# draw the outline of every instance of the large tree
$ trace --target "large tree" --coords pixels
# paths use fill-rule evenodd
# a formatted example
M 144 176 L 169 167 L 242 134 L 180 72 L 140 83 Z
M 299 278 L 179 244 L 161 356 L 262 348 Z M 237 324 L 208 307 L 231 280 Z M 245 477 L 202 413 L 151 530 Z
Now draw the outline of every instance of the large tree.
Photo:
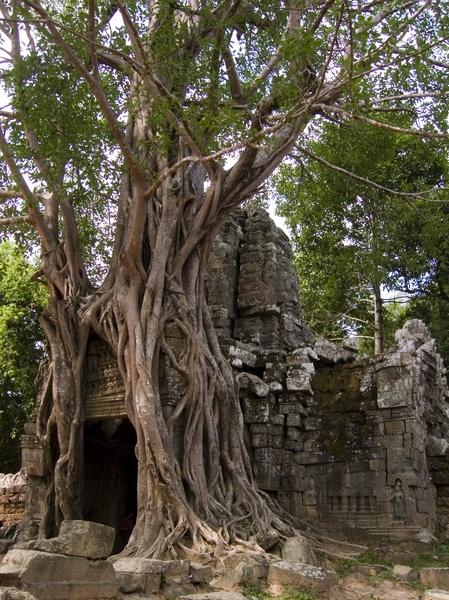
M 1 28 L 4 44 L 3 81 L 12 105 L 1 112 L 0 147 L 7 165 L 1 195 L 4 212 L 0 224 L 13 229 L 22 240 L 27 227 L 38 235 L 42 248 L 42 271 L 51 297 L 41 320 L 49 347 L 49 367 L 41 376 L 39 434 L 44 445 L 57 437 L 59 454 L 49 468 L 48 510 L 39 534 L 48 536 L 61 520 L 82 517 L 83 398 L 81 382 L 89 337 L 93 333 L 107 343 L 116 355 L 126 389 L 126 409 L 137 434 L 138 478 L 138 514 L 129 549 L 153 557 L 179 552 L 205 552 L 245 537 L 245 517 L 250 516 L 255 533 L 286 529 L 257 490 L 243 440 L 243 424 L 233 372 L 220 351 L 205 299 L 204 280 L 211 244 L 222 223 L 234 209 L 257 192 L 301 136 L 309 136 L 311 123 L 317 115 L 343 113 L 363 121 L 369 104 L 379 106 L 379 123 L 385 110 L 417 110 L 413 131 L 427 137 L 444 137 L 445 118 L 438 118 L 426 132 L 419 132 L 421 113 L 430 111 L 428 97 L 437 108 L 444 92 L 446 21 L 445 7 L 430 0 L 355 2 L 328 0 L 283 2 L 264 0 L 255 5 L 242 0 L 131 0 L 125 4 L 122 0 L 0 0 Z M 160 403 L 159 373 L 165 360 L 178 375 L 183 392 L 171 417 L 165 420 Z M 179 421 L 184 423 L 182 460 L 176 458 L 172 437 Z

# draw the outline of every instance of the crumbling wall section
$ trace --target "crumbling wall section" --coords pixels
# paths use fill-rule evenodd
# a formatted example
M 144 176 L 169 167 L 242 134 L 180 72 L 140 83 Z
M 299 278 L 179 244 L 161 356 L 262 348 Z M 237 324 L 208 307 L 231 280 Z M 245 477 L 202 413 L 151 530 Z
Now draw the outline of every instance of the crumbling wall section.
M 19 473 L 14 474 L 0 474 L 0 538 L 7 534 L 13 526 L 19 523 L 23 519 L 24 512 L 26 484 Z

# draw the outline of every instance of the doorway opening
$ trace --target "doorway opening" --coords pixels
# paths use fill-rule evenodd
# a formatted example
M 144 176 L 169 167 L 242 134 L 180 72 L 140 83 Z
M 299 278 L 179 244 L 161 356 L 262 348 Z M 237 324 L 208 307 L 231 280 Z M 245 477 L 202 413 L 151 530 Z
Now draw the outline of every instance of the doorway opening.
M 86 422 L 84 432 L 84 470 L 85 474 L 84 493 L 84 519 L 113 527 L 117 530 L 116 541 L 114 552 L 118 552 L 126 545 L 128 534 L 124 531 L 120 531 L 125 518 L 129 521 L 135 519 L 137 512 L 137 459 L 135 454 L 136 436 L 135 429 L 127 418 L 117 419 L 110 419 Z

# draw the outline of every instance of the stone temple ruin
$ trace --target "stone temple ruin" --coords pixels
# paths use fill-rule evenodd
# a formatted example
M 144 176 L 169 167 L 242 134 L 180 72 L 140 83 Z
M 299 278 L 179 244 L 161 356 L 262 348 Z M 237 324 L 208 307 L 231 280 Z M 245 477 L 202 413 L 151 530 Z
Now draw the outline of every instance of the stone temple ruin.
M 443 363 L 423 322 L 410 320 L 397 334 L 393 349 L 375 359 L 359 358 L 357 344 L 352 339 L 340 346 L 314 336 L 301 320 L 298 284 L 287 237 L 262 210 L 255 208 L 239 211 L 227 222 L 215 244 L 208 277 L 208 298 L 215 326 L 225 353 L 235 370 L 240 384 L 248 447 L 254 463 L 260 488 L 275 498 L 289 513 L 355 540 L 385 541 L 423 539 L 432 535 L 449 538 L 449 422 L 448 391 Z M 126 415 L 122 382 L 114 359 L 98 340 L 91 339 L 85 382 L 85 518 L 115 528 L 123 515 L 136 510 L 137 463 L 134 453 L 135 433 Z M 33 423 L 28 423 L 22 441 L 22 463 L 27 482 L 24 524 L 28 536 L 36 532 L 44 507 L 45 476 L 43 456 Z M 164 408 L 168 415 L 176 401 L 176 383 L 168 368 L 161 386 Z

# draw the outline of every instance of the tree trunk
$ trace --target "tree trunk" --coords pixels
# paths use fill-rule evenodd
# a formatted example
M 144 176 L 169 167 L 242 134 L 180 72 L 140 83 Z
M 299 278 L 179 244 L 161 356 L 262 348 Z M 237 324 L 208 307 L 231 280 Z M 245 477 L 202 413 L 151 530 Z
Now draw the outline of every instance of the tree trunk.
M 250 529 L 261 537 L 273 533 L 273 527 L 285 533 L 290 530 L 272 511 L 257 490 L 243 438 L 244 427 L 237 386 L 230 366 L 221 353 L 205 298 L 205 277 L 211 244 L 228 211 L 219 214 L 213 210 L 214 197 L 221 190 L 209 191 L 208 197 L 187 195 L 186 189 L 198 192 L 199 173 L 190 168 L 182 184 L 166 181 L 154 198 L 150 197 L 139 244 L 134 244 L 136 216 L 131 213 L 114 273 L 100 290 L 75 304 L 73 299 L 52 301 L 42 320 L 50 347 L 53 406 L 42 403 L 41 412 L 51 414 L 43 435 L 51 462 L 51 444 L 56 430 L 59 449 L 49 493 L 54 495 L 42 527 L 42 535 L 50 535 L 53 521 L 57 528 L 61 519 L 82 518 L 83 411 L 82 378 L 89 332 L 93 330 L 108 343 L 117 357 L 126 390 L 126 408 L 137 435 L 136 453 L 138 458 L 137 521 L 125 552 L 152 557 L 197 556 L 224 550 L 227 545 L 248 541 Z M 171 394 L 176 402 L 170 413 L 161 401 L 161 386 L 165 386 L 170 373 Z M 181 443 L 174 435 L 183 431 Z
M 374 350 L 374 354 L 378 355 L 382 353 L 384 349 L 383 346 L 383 301 L 381 295 L 380 286 L 373 286 L 374 300 L 374 339 L 375 345 Z

